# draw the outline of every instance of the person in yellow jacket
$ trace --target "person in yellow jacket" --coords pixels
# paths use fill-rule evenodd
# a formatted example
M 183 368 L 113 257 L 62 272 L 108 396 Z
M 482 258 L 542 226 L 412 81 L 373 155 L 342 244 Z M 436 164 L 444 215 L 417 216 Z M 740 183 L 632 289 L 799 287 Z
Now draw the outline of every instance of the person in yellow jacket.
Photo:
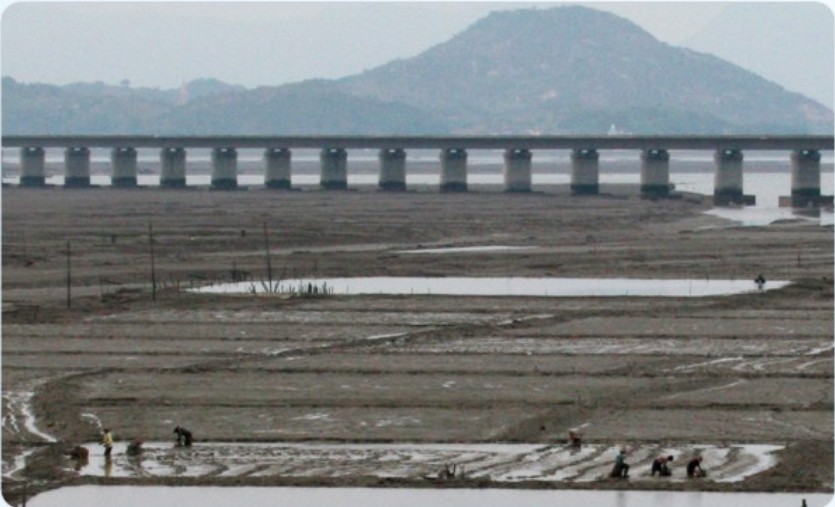
M 113 443 L 113 438 L 111 433 L 109 429 L 105 427 L 102 439 L 102 444 L 105 449 L 104 455 L 106 459 L 109 459 L 111 454 Z

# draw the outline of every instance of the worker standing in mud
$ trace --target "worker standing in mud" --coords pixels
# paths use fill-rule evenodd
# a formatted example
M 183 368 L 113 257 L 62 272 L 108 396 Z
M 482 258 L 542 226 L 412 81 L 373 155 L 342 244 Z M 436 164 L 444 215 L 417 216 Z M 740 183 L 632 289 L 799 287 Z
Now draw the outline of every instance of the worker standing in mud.
M 193 439 L 192 432 L 178 425 L 175 427 L 174 432 L 177 436 L 177 446 L 184 446 L 188 447 L 192 446 L 192 441 Z
M 75 461 L 74 469 L 78 471 L 82 468 L 88 464 L 89 456 L 89 450 L 85 447 L 81 446 L 77 446 L 72 449 L 66 453 Z
M 568 442 L 571 448 L 578 450 L 582 447 L 582 436 L 578 429 L 570 429 L 568 433 Z
M 125 452 L 129 456 L 137 456 L 143 453 L 143 449 L 142 446 L 144 442 L 138 438 L 134 438 L 128 445 Z
M 665 456 L 662 455 L 653 460 L 651 470 L 651 476 L 654 476 L 656 472 L 661 476 L 670 476 L 671 472 L 668 466 L 669 462 L 673 461 L 673 455 Z
M 629 478 L 628 472 L 629 472 L 630 465 L 625 462 L 625 449 L 621 448 L 619 451 L 615 459 L 615 463 L 609 477 L 616 478 Z
M 110 460 L 113 443 L 113 438 L 109 428 L 104 428 L 103 432 L 102 441 L 101 443 L 105 450 L 104 453 L 105 459 Z
M 687 465 L 686 470 L 688 478 L 700 477 L 704 477 L 706 475 L 704 470 L 701 467 L 702 457 L 698 456 L 690 460 Z

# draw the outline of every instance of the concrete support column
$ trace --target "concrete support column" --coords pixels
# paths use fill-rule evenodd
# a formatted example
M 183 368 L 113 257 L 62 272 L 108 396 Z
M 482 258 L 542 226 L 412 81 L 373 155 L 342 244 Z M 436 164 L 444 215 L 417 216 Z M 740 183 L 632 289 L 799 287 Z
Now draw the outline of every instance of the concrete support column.
M 345 149 L 341 148 L 323 148 L 320 153 L 320 164 L 321 169 L 320 176 L 320 187 L 327 190 L 342 190 L 347 189 L 347 153 Z
M 20 186 L 27 187 L 41 187 L 45 185 L 45 150 L 41 147 L 22 147 L 20 150 L 20 163 L 21 169 Z
M 286 148 L 267 148 L 264 153 L 265 169 L 265 187 L 272 189 L 291 189 L 291 151 Z
M 815 150 L 794 150 L 791 154 L 792 173 L 791 182 L 791 199 L 792 207 L 820 206 L 821 192 L 820 185 L 821 177 L 820 164 L 821 156 L 819 151 Z
M 90 152 L 88 148 L 84 147 L 68 147 L 65 151 L 65 181 L 64 186 L 67 188 L 85 188 L 90 187 Z
M 174 148 L 163 148 L 160 154 L 161 166 L 160 187 L 171 188 L 186 188 L 186 149 L 179 147 Z
M 237 152 L 235 148 L 228 147 L 226 148 L 213 148 L 211 156 L 212 166 L 211 188 L 215 190 L 233 190 L 238 188 L 237 175 Z
M 505 150 L 503 155 L 504 163 L 503 173 L 504 179 L 504 192 L 531 192 L 531 161 L 532 157 L 531 153 L 528 149 L 516 148 Z
M 111 152 L 112 171 L 111 182 L 111 187 L 125 187 L 129 188 L 137 186 L 137 154 L 136 149 L 129 147 L 114 147 Z
M 441 151 L 440 158 L 441 163 L 440 190 L 443 192 L 463 192 L 467 191 L 467 153 L 465 149 L 459 148 L 446 148 Z
M 663 149 L 646 149 L 641 151 L 641 181 L 640 192 L 642 197 L 655 198 L 660 198 L 667 197 L 670 192 L 669 159 L 670 159 L 669 152 Z
M 714 181 L 714 205 L 722 206 L 732 204 L 753 204 L 754 196 L 745 196 L 743 193 L 743 154 L 741 150 L 733 149 L 720 149 L 715 152 L 714 158 L 716 165 L 716 169 Z
M 599 152 L 595 149 L 573 149 L 571 155 L 572 170 L 571 179 L 571 190 L 574 195 L 595 195 L 599 193 Z
M 380 169 L 379 178 L 379 188 L 383 190 L 396 191 L 404 191 L 406 188 L 406 171 L 405 167 L 406 159 L 406 154 L 404 150 L 399 148 L 380 149 L 379 156 Z

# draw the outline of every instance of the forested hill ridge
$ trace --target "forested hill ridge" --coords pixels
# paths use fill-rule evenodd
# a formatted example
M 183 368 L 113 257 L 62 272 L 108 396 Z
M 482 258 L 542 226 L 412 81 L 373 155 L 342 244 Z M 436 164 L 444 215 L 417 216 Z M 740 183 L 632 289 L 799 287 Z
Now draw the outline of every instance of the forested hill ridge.
M 243 134 L 603 134 L 614 125 L 619 131 L 640 134 L 739 134 L 832 133 L 833 113 L 824 106 L 718 58 L 662 43 L 634 24 L 613 14 L 578 6 L 494 12 L 446 42 L 437 45 L 412 58 L 393 61 L 360 74 L 336 80 L 317 80 L 249 90 L 214 80 L 198 80 L 178 90 L 131 88 L 127 82 L 115 87 L 99 83 L 58 86 L 20 83 L 9 77 L 3 79 L 2 124 L 4 134 Z

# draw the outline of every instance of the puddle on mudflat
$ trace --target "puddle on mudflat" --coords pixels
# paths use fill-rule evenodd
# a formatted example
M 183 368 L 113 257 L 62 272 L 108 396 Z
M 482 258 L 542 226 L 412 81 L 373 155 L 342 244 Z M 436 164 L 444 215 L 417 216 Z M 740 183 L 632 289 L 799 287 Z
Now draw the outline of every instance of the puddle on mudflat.
M 731 207 L 716 207 L 704 213 L 734 222 L 734 225 L 739 225 L 747 227 L 765 227 L 779 221 L 789 221 L 815 223 L 824 226 L 833 225 L 833 214 L 819 209 L 808 210 L 792 208 L 768 208 L 746 207 L 737 208 Z
M 756 284 L 751 280 L 695 279 L 667 279 L 533 278 L 511 277 L 498 278 L 458 277 L 355 277 L 357 278 L 295 279 L 274 282 L 271 287 L 267 282 L 244 282 L 213 285 L 190 290 L 203 293 L 244 294 L 271 293 L 301 293 L 312 292 L 345 295 L 376 294 L 403 295 L 511 296 L 544 297 L 695 297 L 737 294 L 758 291 Z M 768 281 L 765 289 L 776 289 L 789 285 L 789 281 Z
M 759 507 L 785 507 L 800 506 L 804 499 L 809 507 L 822 507 L 832 500 L 832 495 L 817 493 L 734 493 L 655 491 L 534 490 L 499 489 L 317 488 L 237 487 L 95 486 L 74 486 L 46 492 L 28 501 L 31 507 L 45 507 L 73 505 L 118 505 L 122 507 L 144 507 L 148 505 L 198 505 L 209 507 L 234 505 L 295 507 L 316 505 L 350 507 L 393 505 L 400 507 L 424 507 L 428 505 L 454 505 L 458 507 L 493 507 L 513 505 L 594 505 L 617 507 L 643 506 L 694 507 L 733 505 L 755 505 Z

